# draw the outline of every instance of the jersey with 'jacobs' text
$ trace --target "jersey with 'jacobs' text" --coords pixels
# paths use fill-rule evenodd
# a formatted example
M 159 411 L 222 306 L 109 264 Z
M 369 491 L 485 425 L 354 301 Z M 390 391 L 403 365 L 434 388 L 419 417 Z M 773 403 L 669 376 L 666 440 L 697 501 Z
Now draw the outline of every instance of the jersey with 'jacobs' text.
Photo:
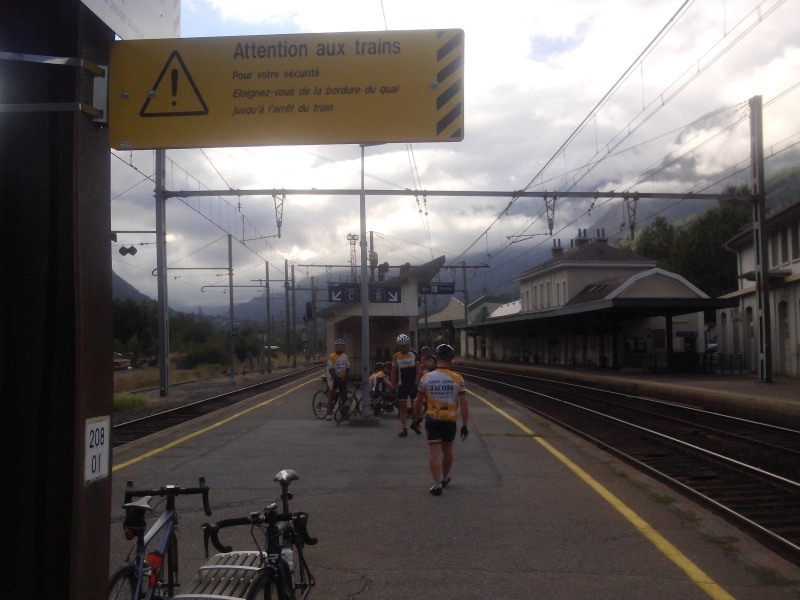
M 456 422 L 460 396 L 466 393 L 463 376 L 448 369 L 439 368 L 431 372 L 425 373 L 420 380 L 418 388 L 420 394 L 424 394 L 427 406 L 426 415 L 431 418 L 442 421 Z

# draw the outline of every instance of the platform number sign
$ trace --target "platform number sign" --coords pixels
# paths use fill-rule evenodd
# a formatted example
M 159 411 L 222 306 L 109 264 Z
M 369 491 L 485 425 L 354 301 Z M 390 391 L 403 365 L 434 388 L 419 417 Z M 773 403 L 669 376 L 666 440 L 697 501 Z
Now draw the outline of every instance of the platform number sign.
M 111 441 L 111 420 L 109 416 L 104 416 L 91 419 L 87 419 L 85 435 L 85 457 L 84 478 L 86 483 L 108 476 L 109 472 Z

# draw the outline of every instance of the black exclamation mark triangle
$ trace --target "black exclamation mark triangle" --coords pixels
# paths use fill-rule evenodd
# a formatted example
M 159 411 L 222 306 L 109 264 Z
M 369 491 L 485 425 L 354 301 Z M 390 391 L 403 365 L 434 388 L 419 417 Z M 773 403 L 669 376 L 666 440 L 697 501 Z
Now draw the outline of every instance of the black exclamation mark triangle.
M 139 113 L 141 117 L 201 116 L 209 113 L 208 108 L 178 51 L 173 51 L 160 73 Z

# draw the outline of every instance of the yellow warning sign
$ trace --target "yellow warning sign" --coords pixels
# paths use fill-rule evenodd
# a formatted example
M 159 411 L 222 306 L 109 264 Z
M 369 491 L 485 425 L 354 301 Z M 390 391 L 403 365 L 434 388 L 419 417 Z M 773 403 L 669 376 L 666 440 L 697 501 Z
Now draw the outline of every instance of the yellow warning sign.
M 112 148 L 133 149 L 352 143 L 459 141 L 464 137 L 464 33 L 460 29 L 233 37 L 117 41 L 112 45 L 109 69 L 109 135 Z

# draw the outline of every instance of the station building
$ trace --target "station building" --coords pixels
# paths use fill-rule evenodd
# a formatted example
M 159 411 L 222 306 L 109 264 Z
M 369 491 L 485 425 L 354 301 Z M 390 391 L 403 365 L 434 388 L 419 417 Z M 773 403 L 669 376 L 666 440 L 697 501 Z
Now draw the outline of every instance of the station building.
M 443 256 L 377 283 L 369 282 L 371 300 L 367 305 L 371 348 L 366 354 L 361 347 L 362 303 L 338 300 L 316 314 L 326 322 L 326 341 L 330 348 L 334 339 L 344 337 L 354 370 L 362 368 L 365 354 L 368 362 L 389 360 L 396 350 L 395 339 L 400 332 L 411 336 L 413 348 L 449 342 L 462 357 L 535 364 L 616 369 L 631 373 L 670 371 L 689 372 L 719 368 L 721 355 L 712 358 L 705 353 L 707 334 L 703 312 L 733 310 L 740 301 L 735 298 L 711 298 L 680 275 L 658 268 L 655 261 L 609 244 L 603 230 L 597 230 L 595 237 L 588 237 L 586 230 L 581 230 L 566 249 L 555 239 L 550 258 L 518 275 L 519 299 L 486 295 L 466 304 L 453 296 L 443 309 L 428 315 L 426 299 L 419 294 L 420 287 L 433 281 L 446 260 Z M 375 292 L 400 291 L 396 302 L 376 301 Z M 743 360 L 729 357 L 723 367 L 741 370 Z
M 367 367 L 371 367 L 370 361 L 389 361 L 396 351 L 396 338 L 401 332 L 411 336 L 412 348 L 420 346 L 417 325 L 420 315 L 419 287 L 431 282 L 444 264 L 446 258 L 442 256 L 419 266 L 409 266 L 394 276 L 390 270 L 382 281 L 368 283 L 370 297 L 367 304 L 370 349 L 366 354 L 362 346 L 362 305 L 359 298 L 347 297 L 346 292 L 351 289 L 360 289 L 360 282 L 355 282 L 333 288 L 343 292 L 333 303 L 317 312 L 317 316 L 325 319 L 325 340 L 328 348 L 332 350 L 334 340 L 342 337 L 346 342 L 346 351 L 350 359 L 353 374 L 360 373 L 367 356 Z
M 771 329 L 772 373 L 776 375 L 800 377 L 800 201 L 767 214 L 769 297 Z M 732 306 L 720 308 L 717 312 L 717 347 L 720 352 L 741 354 L 747 371 L 758 371 L 759 359 L 759 349 L 762 343 L 758 318 L 758 297 L 755 281 L 755 254 L 752 227 L 742 231 L 725 244 L 725 248 L 736 253 L 738 269 L 738 290 L 722 297 L 734 302 Z
M 550 365 L 597 367 L 626 370 L 630 372 L 653 372 L 661 370 L 696 371 L 704 368 L 705 329 L 704 312 L 733 306 L 731 299 L 713 299 L 681 276 L 656 267 L 656 263 L 627 250 L 609 245 L 602 229 L 597 231 L 596 237 L 590 238 L 580 229 L 567 250 L 555 239 L 550 259 L 516 276 L 520 291 L 520 300 L 500 305 L 486 317 L 461 325 L 467 338 L 474 338 L 475 357 L 494 360 Z

